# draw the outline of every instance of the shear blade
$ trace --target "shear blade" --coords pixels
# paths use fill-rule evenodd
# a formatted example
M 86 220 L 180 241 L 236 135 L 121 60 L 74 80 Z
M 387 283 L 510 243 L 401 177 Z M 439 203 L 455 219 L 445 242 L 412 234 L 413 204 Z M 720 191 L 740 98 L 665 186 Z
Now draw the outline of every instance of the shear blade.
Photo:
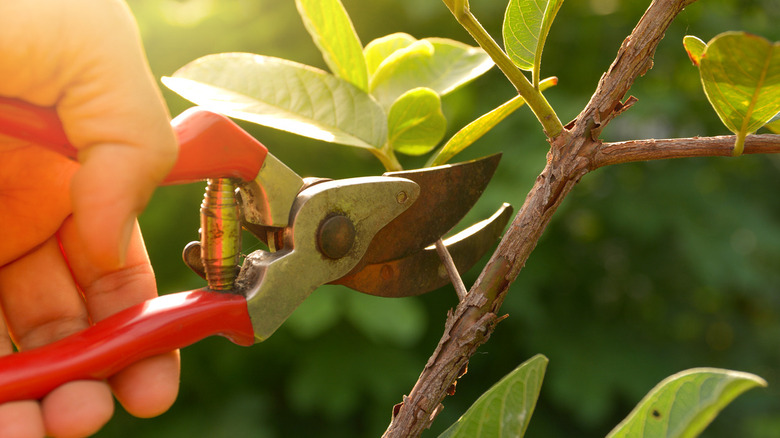
M 353 271 L 354 273 L 366 265 L 399 259 L 417 252 L 435 242 L 452 229 L 467 213 L 473 206 L 486 188 L 494 173 L 501 158 L 501 153 L 479 159 L 455 164 L 412 170 L 386 173 L 382 176 L 405 178 L 416 182 L 421 188 L 420 196 L 415 203 L 376 234 L 361 262 Z
M 439 288 L 450 282 L 449 278 L 436 250 L 432 245 L 412 254 L 395 260 L 365 265 L 359 270 L 337 280 L 332 284 L 341 284 L 358 291 L 373 295 L 387 297 L 402 297 L 422 294 Z M 449 251 L 459 272 L 464 272 L 471 268 L 495 243 L 501 235 L 512 214 L 512 206 L 505 204 L 489 218 L 480 222 L 443 241 Z

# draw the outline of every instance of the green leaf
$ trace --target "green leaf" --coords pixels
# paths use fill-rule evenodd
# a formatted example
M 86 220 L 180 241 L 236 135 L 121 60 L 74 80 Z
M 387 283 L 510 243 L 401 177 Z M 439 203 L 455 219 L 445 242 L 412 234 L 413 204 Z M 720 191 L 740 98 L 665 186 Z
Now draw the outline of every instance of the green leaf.
M 764 126 L 771 131 L 777 134 L 780 134 L 780 120 L 779 120 L 772 122 L 768 123 L 768 124 Z
M 422 87 L 430 88 L 442 96 L 481 75 L 493 66 L 493 62 L 482 49 L 451 40 L 439 38 L 427 38 L 415 42 L 404 48 L 396 50 L 381 63 L 371 78 L 369 86 L 370 93 L 387 109 L 399 96 L 412 89 Z
M 536 355 L 521 365 L 502 379 L 479 398 L 458 421 L 439 436 L 439 438 L 520 438 L 524 435 L 534 410 L 546 369 L 548 359 L 542 355 Z
M 177 70 L 173 76 L 163 79 L 164 84 L 174 91 L 195 103 L 233 117 L 320 140 L 366 148 L 382 147 L 387 139 L 386 113 L 367 93 L 349 83 L 325 72 L 312 67 L 277 58 L 243 53 L 226 53 L 202 57 Z
M 765 125 L 763 126 L 772 132 L 778 134 L 780 134 L 780 113 L 778 113 Z
M 428 88 L 416 88 L 405 93 L 396 100 L 390 108 L 388 115 L 388 142 L 394 150 L 409 155 L 421 155 L 427 153 L 436 146 L 443 137 L 446 129 L 446 120 L 441 108 L 441 100 L 436 92 Z
M 727 32 L 717 36 L 710 41 L 701 58 L 700 67 L 700 75 L 704 90 L 711 104 L 726 127 L 738 136 L 734 151 L 734 156 L 742 154 L 745 136 L 756 131 L 774 117 L 780 110 L 780 42 L 772 44 L 766 39 L 742 32 Z
M 520 69 L 534 72 L 534 76 L 538 77 L 543 48 L 552 23 L 564 0 L 510 0 L 506 10 L 503 25 L 503 33 L 505 49 L 510 58 Z
M 403 33 L 394 33 L 371 41 L 364 49 L 364 54 L 366 61 L 369 76 L 372 76 L 384 60 L 397 50 L 407 47 L 417 40 L 409 34 Z
M 444 164 L 457 154 L 471 145 L 517 109 L 521 107 L 525 102 L 522 96 L 518 95 L 470 123 L 455 134 L 450 139 L 429 161 L 426 166 L 436 166 Z M 557 84 L 557 77 L 552 77 L 544 80 L 540 83 L 540 91 L 544 91 L 548 88 Z
M 364 91 L 368 91 L 368 73 L 361 43 L 346 11 L 339 0 L 296 0 L 296 5 L 305 26 L 322 54 L 325 61 L 331 70 L 333 74 L 351 83 Z
M 766 381 L 756 375 L 728 370 L 708 368 L 696 368 L 676 374 L 664 380 L 649 392 L 631 413 L 609 434 L 607 438 L 629 437 L 633 438 L 684 437 L 697 437 L 723 408 L 743 392 L 757 386 L 767 386 Z
M 699 66 L 701 58 L 703 53 L 706 48 L 706 43 L 700 39 L 694 36 L 688 35 L 683 38 L 683 44 L 686 51 L 691 61 L 695 66 Z

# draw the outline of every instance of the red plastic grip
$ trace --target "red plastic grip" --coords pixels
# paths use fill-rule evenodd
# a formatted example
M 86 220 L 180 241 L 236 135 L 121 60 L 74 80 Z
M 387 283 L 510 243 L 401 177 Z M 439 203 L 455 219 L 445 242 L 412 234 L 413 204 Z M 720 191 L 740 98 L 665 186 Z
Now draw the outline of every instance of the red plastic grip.
M 161 296 L 124 310 L 82 331 L 46 346 L 6 356 L 0 358 L 0 403 L 17 400 L 40 399 L 58 386 L 73 380 L 104 380 L 138 360 L 187 346 L 211 335 L 220 335 L 243 347 L 254 344 L 254 333 L 244 297 L 237 295 L 199 290 Z
M 268 153 L 267 148 L 227 117 L 195 106 L 182 113 L 171 122 L 179 144 L 179 156 L 173 168 L 164 180 L 164 184 L 182 184 L 210 178 L 230 177 L 250 181 L 256 178 Z M 0 133 L 35 143 L 61 154 L 73 160 L 77 160 L 77 150 L 68 140 L 61 123 L 54 109 L 37 106 L 20 100 L 0 97 Z

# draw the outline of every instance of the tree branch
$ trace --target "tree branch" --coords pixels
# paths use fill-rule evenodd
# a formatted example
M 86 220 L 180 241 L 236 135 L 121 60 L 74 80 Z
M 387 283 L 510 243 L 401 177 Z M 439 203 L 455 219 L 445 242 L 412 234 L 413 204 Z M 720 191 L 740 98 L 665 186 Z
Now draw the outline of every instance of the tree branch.
M 593 160 L 594 168 L 615 164 L 631 162 L 678 158 L 720 156 L 732 157 L 735 135 L 727 136 L 637 140 L 603 144 L 599 149 Z M 780 135 L 770 134 L 750 135 L 746 137 L 744 154 L 761 154 L 780 153 Z
M 535 183 L 510 227 L 470 292 L 448 316 L 443 336 L 412 390 L 394 410 L 393 417 L 384 437 L 416 437 L 428 428 L 441 408 L 440 404 L 479 346 L 486 342 L 499 321 L 498 312 L 510 286 L 524 265 L 557 208 L 583 175 L 597 167 L 596 163 L 606 162 L 599 150 L 602 145 L 598 138 L 602 128 L 613 118 L 633 103 L 633 99 L 620 103 L 636 78 L 652 67 L 652 55 L 674 17 L 693 0 L 654 0 L 630 35 L 623 43 L 613 63 L 601 79 L 595 92 L 579 116 L 552 140 L 547 164 Z M 621 155 L 617 147 L 612 152 Z

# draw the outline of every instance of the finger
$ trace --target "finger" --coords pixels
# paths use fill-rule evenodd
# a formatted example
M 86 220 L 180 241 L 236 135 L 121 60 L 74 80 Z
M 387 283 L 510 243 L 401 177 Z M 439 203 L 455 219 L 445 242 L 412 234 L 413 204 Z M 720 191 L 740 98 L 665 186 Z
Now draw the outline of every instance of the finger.
M 31 249 L 38 246 L 56 233 L 64 219 L 71 214 L 70 189 L 70 181 L 78 165 L 51 151 L 20 141 L 7 141 L 0 137 L 0 217 L 0 266 L 18 258 Z
M 42 438 L 45 433 L 42 416 L 37 402 L 29 400 L 0 404 L 0 437 L 15 438 Z M 13 347 L 9 337 L 2 317 L 0 319 L 0 356 L 2 356 L 13 353 Z
M 0 271 L 0 305 L 3 309 L 10 334 L 20 350 L 31 349 L 52 342 L 89 326 L 87 312 L 82 299 L 60 251 L 57 239 L 53 237 L 22 257 L 4 266 Z
M 0 436 L 7 438 L 43 438 L 45 434 L 45 430 L 41 413 L 38 403 L 34 401 L 20 401 L 7 403 L 0 405 Z
M 52 238 L 23 257 L 3 267 L 0 271 L 0 302 L 11 334 L 20 350 L 29 350 L 65 337 L 88 326 L 88 318 L 85 306 L 60 250 L 59 243 L 56 238 Z M 19 412 L 29 418 L 38 409 L 38 419 L 29 421 L 42 421 L 48 434 L 59 436 L 75 436 L 94 433 L 110 419 L 113 412 L 113 402 L 109 388 L 105 382 L 82 381 L 73 382 L 58 388 L 44 398 L 40 410 L 35 402 L 34 407 L 25 401 L 23 405 L 9 404 L 12 411 Z
M 139 151 L 120 145 L 104 145 L 94 148 L 74 177 L 71 186 L 72 205 L 77 229 L 85 244 L 83 251 L 89 258 L 91 263 L 103 270 L 115 270 L 125 264 L 127 252 L 137 215 L 143 210 L 158 181 L 149 171 L 149 158 Z
M 148 358 L 130 365 L 119 373 L 109 378 L 109 382 L 116 398 L 130 414 L 140 418 L 150 418 L 160 415 L 168 410 L 175 402 L 179 389 L 180 365 L 180 357 L 178 350 L 169 353 Z
M 43 421 L 47 435 L 59 437 L 84 437 L 93 435 L 109 421 L 114 412 L 114 404 L 110 389 L 106 383 L 101 381 L 76 381 L 67 383 L 57 388 L 45 397 L 41 403 L 41 409 L 43 416 Z
M 105 268 L 115 268 L 121 264 L 134 218 L 145 205 L 152 191 L 169 170 L 175 159 L 176 145 L 165 105 L 147 64 L 134 20 L 124 2 L 99 0 L 38 0 L 26 2 L 0 2 L 0 55 L 5 60 L 0 67 L 0 94 L 16 97 L 41 105 L 56 107 L 70 141 L 79 151 L 79 161 L 83 164 L 72 186 L 74 212 L 80 233 L 89 244 L 86 250 L 94 263 Z M 101 231 L 98 239 L 94 230 Z
M 60 232 L 60 238 L 77 282 L 81 285 L 91 317 L 96 322 L 128 307 L 157 296 L 154 276 L 145 250 L 140 232 L 136 223 L 131 234 L 126 264 L 123 268 L 106 271 L 92 264 L 83 253 L 84 243 L 76 229 L 74 220 L 66 220 Z M 178 392 L 179 374 L 179 359 L 178 352 L 171 353 L 150 358 L 137 362 L 109 379 L 115 395 L 129 413 L 141 417 L 148 417 L 158 415 L 167 410 L 174 402 Z
M 71 141 L 80 150 L 79 157 L 82 166 L 73 181 L 72 192 L 75 219 L 80 234 L 87 244 L 85 250 L 100 267 L 116 267 L 123 263 L 135 219 L 145 206 L 152 192 L 168 172 L 174 161 L 177 148 L 166 107 L 147 64 L 135 23 L 123 2 L 92 1 L 104 5 L 108 3 L 115 6 L 89 9 L 82 18 L 98 24 L 99 43 L 91 36 L 81 42 L 90 46 L 90 56 L 80 59 L 83 69 L 58 104 L 58 112 Z M 90 81 L 82 81 L 81 75 L 88 77 Z

